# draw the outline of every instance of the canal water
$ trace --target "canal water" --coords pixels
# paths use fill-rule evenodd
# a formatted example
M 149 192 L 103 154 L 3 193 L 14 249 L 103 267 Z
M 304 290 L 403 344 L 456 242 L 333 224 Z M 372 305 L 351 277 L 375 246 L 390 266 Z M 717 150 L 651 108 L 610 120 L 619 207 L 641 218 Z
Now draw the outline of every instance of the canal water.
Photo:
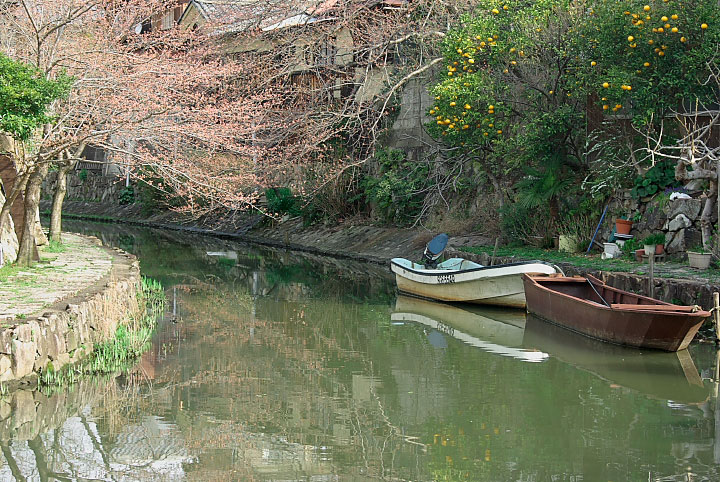
M 10 403 L 0 404 L 1 436 L 0 480 L 271 480 L 332 481 L 336 480 L 623 481 L 696 481 L 720 479 L 720 415 L 714 374 L 717 362 L 713 345 L 695 345 L 680 354 L 645 352 L 604 345 L 549 326 L 518 311 L 442 305 L 396 295 L 387 267 L 286 252 L 180 233 L 113 225 L 67 222 L 67 229 L 98 235 L 106 243 L 139 255 L 143 274 L 163 282 L 169 303 L 150 349 L 129 373 L 89 380 L 57 393 L 14 395 Z M 24 400 L 30 400 L 37 412 L 50 415 L 9 424 Z

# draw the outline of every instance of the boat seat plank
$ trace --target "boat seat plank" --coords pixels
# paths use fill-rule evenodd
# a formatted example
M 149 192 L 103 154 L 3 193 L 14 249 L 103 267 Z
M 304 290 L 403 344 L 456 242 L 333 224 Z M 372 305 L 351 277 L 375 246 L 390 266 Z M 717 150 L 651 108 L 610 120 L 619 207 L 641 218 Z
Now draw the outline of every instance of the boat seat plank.
M 631 310 L 652 311 L 666 311 L 687 312 L 691 313 L 700 310 L 695 306 L 660 305 L 646 304 L 627 304 L 620 303 L 616 304 L 610 304 L 613 309 Z

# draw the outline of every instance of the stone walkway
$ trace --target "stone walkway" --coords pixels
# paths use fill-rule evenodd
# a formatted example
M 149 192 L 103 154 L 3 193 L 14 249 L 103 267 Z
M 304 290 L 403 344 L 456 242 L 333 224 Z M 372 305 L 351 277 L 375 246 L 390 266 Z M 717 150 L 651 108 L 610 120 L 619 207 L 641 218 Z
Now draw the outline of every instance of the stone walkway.
M 63 241 L 64 251 L 59 253 L 48 252 L 47 246 L 40 249 L 41 262 L 30 268 L 22 268 L 4 267 L 11 272 L 5 281 L 0 277 L 0 320 L 12 320 L 18 317 L 22 318 L 37 313 L 56 302 L 79 293 L 108 274 L 112 267 L 112 256 L 98 244 L 97 240 L 77 234 L 63 233 Z

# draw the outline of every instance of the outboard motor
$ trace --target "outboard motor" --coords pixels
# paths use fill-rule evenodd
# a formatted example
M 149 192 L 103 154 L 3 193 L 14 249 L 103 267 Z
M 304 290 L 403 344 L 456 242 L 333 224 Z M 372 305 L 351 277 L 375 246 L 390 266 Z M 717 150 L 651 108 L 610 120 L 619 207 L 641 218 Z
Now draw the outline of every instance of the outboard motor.
M 442 233 L 430 240 L 427 244 L 423 254 L 423 263 L 426 268 L 435 268 L 439 259 L 446 248 L 449 238 L 449 237 L 446 233 Z

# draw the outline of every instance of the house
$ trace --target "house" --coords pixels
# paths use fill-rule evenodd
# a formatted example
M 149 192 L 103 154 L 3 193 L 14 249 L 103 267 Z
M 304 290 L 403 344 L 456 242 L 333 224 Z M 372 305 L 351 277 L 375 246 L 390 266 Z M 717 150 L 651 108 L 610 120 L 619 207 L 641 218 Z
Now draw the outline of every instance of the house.
M 253 0 L 191 0 L 178 21 L 180 28 L 193 30 L 200 29 L 221 38 L 227 55 L 239 58 L 246 54 L 274 54 L 274 61 L 289 87 L 297 93 L 299 99 L 312 104 L 328 104 L 343 105 L 348 109 L 373 105 L 398 77 L 398 73 L 414 53 L 402 44 L 370 46 L 367 33 L 355 30 L 347 10 L 351 6 L 366 14 L 372 13 L 375 20 L 383 17 L 383 13 L 396 14 L 407 7 L 408 0 L 379 0 L 363 3 L 341 2 L 337 0 L 322 0 L 278 3 Z M 408 83 L 395 94 L 401 105 L 396 107 L 397 118 L 389 137 L 394 147 L 401 148 L 412 157 L 418 157 L 420 151 L 433 143 L 424 130 L 424 125 L 428 120 L 425 113 L 433 106 L 425 85 L 421 80 Z M 365 38 L 357 41 L 355 36 Z
M 175 0 L 174 5 L 162 12 L 158 12 L 142 22 L 135 27 L 136 33 L 145 33 L 166 30 L 168 30 L 176 26 L 179 20 L 189 3 L 187 0 Z

